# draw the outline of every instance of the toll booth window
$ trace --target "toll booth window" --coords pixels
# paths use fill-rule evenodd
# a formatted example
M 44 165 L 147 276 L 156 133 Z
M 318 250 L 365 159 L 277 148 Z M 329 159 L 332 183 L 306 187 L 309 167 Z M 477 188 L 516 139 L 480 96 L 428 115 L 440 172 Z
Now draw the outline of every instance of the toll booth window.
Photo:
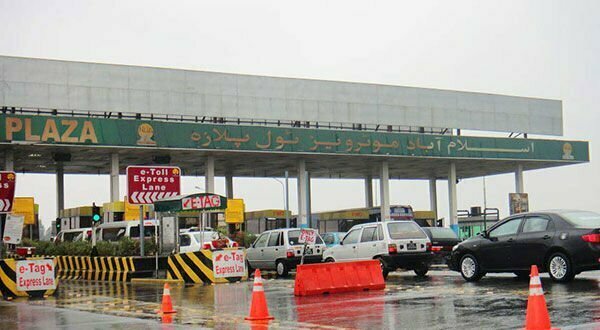
M 102 240 L 105 241 L 117 241 L 124 236 L 125 232 L 125 228 L 103 228 L 102 231 Z
M 344 238 L 343 243 L 345 245 L 349 244 L 353 244 L 357 243 L 360 235 L 360 229 L 356 229 L 351 231 L 350 231 L 346 237 Z
M 180 246 L 185 247 L 190 246 L 191 244 L 191 239 L 189 235 L 180 235 Z
M 387 225 L 391 239 L 408 239 L 427 238 L 427 236 L 420 228 L 417 224 L 409 221 L 405 222 L 400 222 L 390 223 Z
M 363 229 L 363 230 L 361 238 L 361 242 L 366 242 L 375 241 L 377 240 L 376 233 L 376 228 L 378 227 L 367 227 Z
M 144 226 L 144 236 L 147 237 L 155 236 L 155 234 L 156 226 Z M 140 234 L 139 227 L 140 226 L 130 227 L 130 237 L 133 238 L 139 238 Z
M 275 233 L 271 233 L 268 243 L 268 246 L 279 246 L 281 232 L 273 232 Z

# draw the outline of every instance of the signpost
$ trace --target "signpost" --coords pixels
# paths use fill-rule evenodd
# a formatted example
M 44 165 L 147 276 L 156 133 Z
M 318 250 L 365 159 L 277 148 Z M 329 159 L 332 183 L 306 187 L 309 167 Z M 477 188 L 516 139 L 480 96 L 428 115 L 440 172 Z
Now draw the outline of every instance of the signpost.
M 41 290 L 56 289 L 56 283 L 54 273 L 54 263 L 52 259 L 43 259 L 39 260 L 24 260 L 16 262 L 16 288 L 20 291 L 36 291 Z
M 0 171 L 0 237 L 4 237 L 4 223 L 6 218 L 6 214 L 12 212 L 12 206 L 14 198 L 15 189 L 16 181 L 16 176 L 15 172 L 11 171 Z M 3 244 L 0 242 L 0 255 L 2 255 Z
M 301 232 L 299 238 L 299 243 L 304 243 L 303 247 L 301 260 L 301 264 L 303 264 L 307 246 L 310 244 L 310 245 L 314 245 L 316 242 L 316 234 L 317 236 L 316 230 L 308 229 L 301 229 Z
M 25 217 L 21 215 L 8 215 L 6 219 L 3 237 L 3 243 L 8 244 L 20 244 L 22 240 L 24 220 Z
M 128 186 L 128 200 L 130 204 L 140 205 L 140 254 L 144 257 L 144 223 L 143 225 L 144 216 L 143 205 L 150 204 L 157 200 L 173 196 L 179 195 L 181 187 L 180 179 L 181 171 L 179 167 L 167 166 L 128 166 L 126 170 Z

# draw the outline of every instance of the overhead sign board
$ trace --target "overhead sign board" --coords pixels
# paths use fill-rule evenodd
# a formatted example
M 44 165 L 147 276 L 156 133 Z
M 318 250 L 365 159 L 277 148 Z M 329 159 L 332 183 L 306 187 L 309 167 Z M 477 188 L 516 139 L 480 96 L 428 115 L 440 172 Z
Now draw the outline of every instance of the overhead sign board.
M 181 184 L 180 179 L 181 171 L 179 167 L 165 166 L 130 166 L 126 168 L 128 187 L 128 200 L 130 204 L 151 204 L 157 200 L 178 195 L 180 194 Z
M 212 254 L 213 271 L 215 278 L 243 277 L 246 276 L 246 266 L 244 252 L 243 250 L 224 250 L 220 251 L 213 251 Z
M 20 244 L 22 240 L 23 227 L 24 221 L 24 216 L 20 215 L 7 215 L 4 231 L 3 243 L 10 244 Z
M 182 210 L 193 210 L 216 209 L 226 208 L 226 203 L 222 203 L 222 196 L 214 194 L 203 194 L 196 196 L 186 197 L 182 199 Z
M 20 141 L 75 145 L 189 149 L 233 151 L 251 151 L 295 153 L 361 155 L 377 155 L 417 157 L 522 160 L 546 160 L 572 163 L 589 161 L 589 143 L 581 141 L 566 141 L 535 139 L 525 139 L 406 133 L 298 128 L 271 127 L 196 123 L 63 117 L 59 120 L 53 117 L 9 115 L 0 114 L 0 142 Z
M 51 259 L 42 259 L 40 260 L 24 260 L 16 262 L 16 282 L 17 290 L 22 291 L 34 291 L 41 290 L 56 289 L 56 282 L 54 274 L 55 271 L 54 266 L 54 261 Z
M 0 213 L 10 213 L 12 210 L 15 191 L 16 180 L 16 176 L 15 172 L 11 171 L 0 171 Z

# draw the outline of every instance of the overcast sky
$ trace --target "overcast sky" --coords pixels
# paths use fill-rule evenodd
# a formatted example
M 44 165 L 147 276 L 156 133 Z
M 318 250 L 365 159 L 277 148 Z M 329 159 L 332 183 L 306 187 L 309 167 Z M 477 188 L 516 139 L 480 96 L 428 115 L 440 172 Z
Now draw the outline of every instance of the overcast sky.
M 266 75 L 363 82 L 483 92 L 557 99 L 563 100 L 564 138 L 590 141 L 591 163 L 561 168 L 525 172 L 525 191 L 530 194 L 530 209 L 579 208 L 600 211 L 600 166 L 594 157 L 600 137 L 600 1 L 294 1 L 50 1 L 0 0 L 0 54 L 4 55 Z M 313 211 L 364 206 L 363 182 L 358 180 L 312 180 Z M 248 209 L 283 208 L 282 186 L 273 179 L 235 179 L 234 190 L 236 197 L 244 198 Z M 65 207 L 74 207 L 109 200 L 109 176 L 84 176 L 66 175 L 65 180 Z M 18 177 L 17 196 L 34 196 L 45 225 L 56 215 L 55 176 L 26 174 Z M 428 182 L 392 180 L 390 190 L 392 203 L 413 205 L 415 209 L 429 209 Z M 501 215 L 507 215 L 508 193 L 514 191 L 514 175 L 487 177 L 487 206 L 501 208 Z M 462 180 L 458 186 L 458 208 L 483 205 L 482 179 Z M 438 198 L 440 216 L 448 216 L 447 183 L 438 181 Z M 184 179 L 182 192 L 191 193 L 196 185 L 204 186 L 202 177 Z M 291 181 L 291 209 L 296 211 L 295 181 Z M 216 193 L 224 193 L 224 179 L 217 178 Z M 121 195 L 125 193 L 125 181 L 121 178 Z

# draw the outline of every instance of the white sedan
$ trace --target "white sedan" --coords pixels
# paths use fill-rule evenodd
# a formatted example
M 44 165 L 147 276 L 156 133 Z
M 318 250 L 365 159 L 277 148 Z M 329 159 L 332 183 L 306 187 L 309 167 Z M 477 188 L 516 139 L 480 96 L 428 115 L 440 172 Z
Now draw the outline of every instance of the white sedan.
M 180 233 L 179 239 L 180 243 L 180 253 L 194 252 L 199 251 L 202 249 L 206 249 L 213 250 L 225 247 L 236 247 L 238 246 L 237 242 L 233 241 L 227 237 L 215 231 L 206 231 L 202 232 L 198 231 L 190 231 L 186 232 Z

